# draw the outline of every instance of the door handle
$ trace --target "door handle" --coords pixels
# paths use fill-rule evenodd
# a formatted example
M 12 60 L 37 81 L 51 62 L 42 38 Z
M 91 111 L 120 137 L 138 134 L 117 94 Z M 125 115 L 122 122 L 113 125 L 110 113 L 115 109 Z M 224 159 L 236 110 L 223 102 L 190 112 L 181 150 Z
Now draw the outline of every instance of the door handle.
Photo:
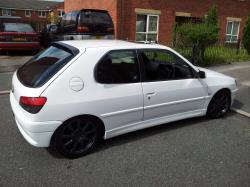
M 150 93 L 145 94 L 149 96 L 149 95 L 153 96 L 151 95 L 155 95 L 155 92 L 148 92 Z
M 146 94 L 148 99 L 149 100 L 150 100 L 152 96 L 156 95 L 156 93 L 154 92 L 150 92 Z

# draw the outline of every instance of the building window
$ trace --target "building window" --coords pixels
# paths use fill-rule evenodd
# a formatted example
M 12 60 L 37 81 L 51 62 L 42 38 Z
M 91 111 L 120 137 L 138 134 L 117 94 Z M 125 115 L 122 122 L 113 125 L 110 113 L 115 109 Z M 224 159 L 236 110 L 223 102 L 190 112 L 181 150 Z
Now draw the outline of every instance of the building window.
M 2 9 L 2 16 L 11 16 L 11 9 Z
M 39 17 L 46 17 L 46 11 L 38 11 Z
M 240 24 L 240 22 L 238 21 L 227 21 L 226 32 L 226 42 L 229 43 L 237 43 L 238 39 Z
M 61 17 L 64 15 L 64 10 L 58 10 L 58 16 Z
M 26 17 L 30 17 L 31 15 L 31 10 L 25 10 L 25 15 Z
M 137 14 L 136 25 L 136 41 L 143 42 L 147 41 L 145 42 L 157 41 L 158 39 L 158 24 L 159 16 L 157 15 L 149 15 Z

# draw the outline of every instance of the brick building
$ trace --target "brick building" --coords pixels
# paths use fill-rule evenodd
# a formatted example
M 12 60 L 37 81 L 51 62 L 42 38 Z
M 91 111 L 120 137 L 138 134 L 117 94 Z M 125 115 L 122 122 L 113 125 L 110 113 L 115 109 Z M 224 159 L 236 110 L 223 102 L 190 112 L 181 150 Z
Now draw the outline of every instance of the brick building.
M 24 21 L 29 23 L 33 26 L 36 31 L 41 31 L 44 26 L 44 25 L 48 23 L 48 16 L 52 10 L 54 12 L 60 17 L 64 14 L 64 3 L 62 2 L 41 1 L 37 0 L 0 0 L 0 16 L 16 16 L 21 17 Z
M 169 44 L 172 42 L 173 34 L 172 35 L 175 24 L 180 24 L 187 21 L 198 22 L 203 18 L 213 4 L 216 4 L 218 8 L 219 23 L 220 29 L 220 39 L 230 43 L 233 43 L 242 37 L 242 33 L 245 22 L 250 10 L 250 0 L 175 0 L 100 0 L 64 0 L 65 7 L 65 11 L 68 12 L 72 10 L 78 10 L 84 8 L 92 8 L 108 10 L 112 17 L 115 27 L 116 39 L 122 39 L 142 41 L 156 40 L 160 43 L 165 44 Z

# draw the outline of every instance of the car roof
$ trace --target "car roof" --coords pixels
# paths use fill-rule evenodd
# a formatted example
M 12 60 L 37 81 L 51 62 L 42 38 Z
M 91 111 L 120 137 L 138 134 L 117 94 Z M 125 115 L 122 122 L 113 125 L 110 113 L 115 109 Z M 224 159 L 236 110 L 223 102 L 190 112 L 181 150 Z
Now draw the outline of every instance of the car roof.
M 107 47 L 111 48 L 116 49 L 127 47 L 128 48 L 169 48 L 167 47 L 162 45 L 156 44 L 152 44 L 138 43 L 125 41 L 119 40 L 71 40 L 67 41 L 61 41 L 61 42 L 72 46 L 79 49 L 80 50 L 84 50 L 88 48 L 100 48 Z

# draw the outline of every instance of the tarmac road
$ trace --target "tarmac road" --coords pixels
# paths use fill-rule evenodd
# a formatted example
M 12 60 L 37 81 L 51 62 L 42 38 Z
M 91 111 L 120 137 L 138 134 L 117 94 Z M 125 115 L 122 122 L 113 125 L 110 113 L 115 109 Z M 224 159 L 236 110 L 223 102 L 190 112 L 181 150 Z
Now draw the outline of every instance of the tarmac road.
M 19 132 L 13 118 L 9 104 L 8 95 L 0 95 L 0 186 L 103 186 L 238 186 L 245 187 L 250 186 L 250 118 L 246 117 L 234 112 L 230 112 L 225 118 L 212 120 L 204 118 L 197 118 L 180 121 L 151 128 L 120 136 L 115 138 L 100 142 L 96 151 L 82 158 L 71 160 L 66 159 L 50 153 L 46 149 L 33 147 L 27 143 Z M 237 78 L 240 90 L 237 102 L 240 109 L 249 112 L 250 104 L 249 92 L 250 68 L 250 63 L 242 63 L 228 66 L 212 67 L 217 70 Z

